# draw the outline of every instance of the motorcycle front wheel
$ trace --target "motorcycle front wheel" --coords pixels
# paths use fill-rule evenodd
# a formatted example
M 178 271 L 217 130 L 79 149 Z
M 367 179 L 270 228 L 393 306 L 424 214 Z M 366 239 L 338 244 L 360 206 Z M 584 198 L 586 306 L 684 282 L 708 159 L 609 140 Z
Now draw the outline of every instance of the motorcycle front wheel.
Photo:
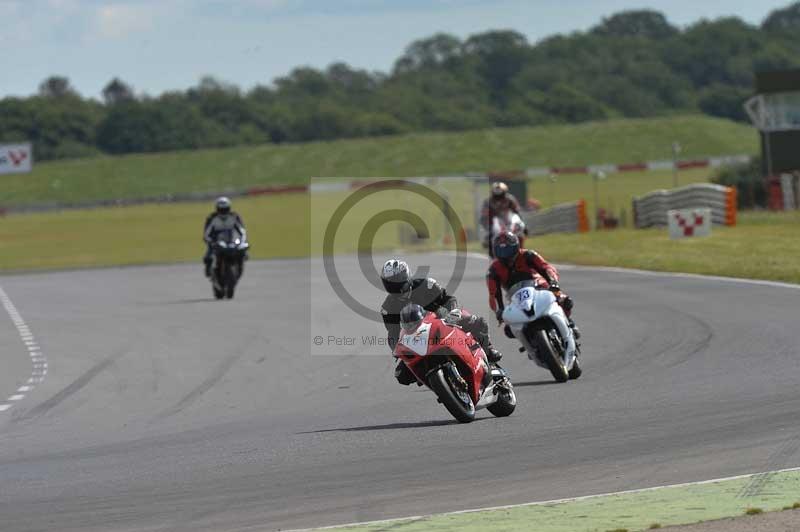
M 227 262 L 223 264 L 222 281 L 224 296 L 231 300 L 234 296 L 234 292 L 237 279 L 235 267 Z
M 475 416 L 475 405 L 470 397 L 467 389 L 463 389 L 457 382 L 451 382 L 455 379 L 445 373 L 451 373 L 443 368 L 439 368 L 428 376 L 428 384 L 451 415 L 458 421 L 462 423 L 468 423 L 474 420 Z
M 215 299 L 219 300 L 225 297 L 225 292 L 224 285 L 220 283 L 221 277 L 216 266 L 212 273 L 211 283 L 212 285 L 212 289 Z
M 226 284 L 226 294 L 225 294 L 228 299 L 233 299 L 234 295 L 235 288 L 238 277 L 233 266 L 228 268 L 229 273 L 228 278 Z
M 540 358 L 547 366 L 555 380 L 562 383 L 569 380 L 569 374 L 561 358 L 552 344 L 546 330 L 531 331 L 529 339 L 532 344 L 535 348 Z

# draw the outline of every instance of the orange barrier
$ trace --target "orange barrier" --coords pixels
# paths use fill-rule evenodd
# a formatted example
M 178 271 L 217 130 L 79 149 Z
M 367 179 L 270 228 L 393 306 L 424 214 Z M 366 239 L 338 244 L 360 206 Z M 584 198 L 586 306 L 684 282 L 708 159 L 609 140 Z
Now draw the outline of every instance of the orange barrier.
M 589 221 L 586 210 L 586 204 L 585 200 L 581 199 L 577 204 L 578 224 L 578 231 L 582 233 L 589 232 L 590 228 Z
M 726 196 L 726 219 L 725 224 L 728 226 L 737 226 L 738 193 L 736 187 L 729 187 Z

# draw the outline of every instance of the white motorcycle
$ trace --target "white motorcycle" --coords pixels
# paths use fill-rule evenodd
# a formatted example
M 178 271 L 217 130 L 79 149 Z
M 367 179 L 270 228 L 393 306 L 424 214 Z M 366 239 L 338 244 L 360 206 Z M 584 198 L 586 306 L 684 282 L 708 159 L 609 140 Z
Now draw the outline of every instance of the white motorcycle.
M 484 241 L 484 245 L 488 247 L 489 256 L 493 259 L 493 244 L 495 237 L 503 233 L 510 232 L 514 233 L 518 237 L 521 247 L 527 232 L 526 225 L 519 214 L 509 210 L 504 216 L 494 216 L 492 220 L 492 225 L 491 232 Z
M 582 373 L 579 359 L 580 351 L 566 315 L 557 301 L 556 297 L 550 290 L 537 288 L 534 280 L 526 280 L 512 286 L 508 292 L 510 296 L 502 317 L 504 322 L 522 345 L 519 352 L 527 352 L 528 358 L 541 367 L 549 370 L 556 381 L 561 382 L 579 378 Z

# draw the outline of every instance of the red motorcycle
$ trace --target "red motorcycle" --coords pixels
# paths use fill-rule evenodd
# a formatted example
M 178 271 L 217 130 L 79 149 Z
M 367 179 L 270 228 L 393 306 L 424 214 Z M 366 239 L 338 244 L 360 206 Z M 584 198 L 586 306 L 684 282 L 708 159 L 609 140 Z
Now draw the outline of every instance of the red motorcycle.
M 498 367 L 491 367 L 482 348 L 472 335 L 429 312 L 419 316 L 419 320 L 409 323 L 401 323 L 402 329 L 394 353 L 395 357 L 401 359 L 416 377 L 420 385 L 426 385 L 437 395 L 438 399 L 459 422 L 466 423 L 473 421 L 477 409 L 485 408 L 498 417 L 508 416 L 515 410 L 516 399 L 512 384 L 505 371 Z

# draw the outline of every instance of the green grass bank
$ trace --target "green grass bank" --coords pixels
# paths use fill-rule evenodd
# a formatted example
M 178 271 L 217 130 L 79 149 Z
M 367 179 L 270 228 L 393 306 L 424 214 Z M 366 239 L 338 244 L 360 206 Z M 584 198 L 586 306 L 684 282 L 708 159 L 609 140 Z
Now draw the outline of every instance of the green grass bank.
M 110 199 L 146 198 L 186 192 L 214 192 L 258 186 L 307 183 L 310 177 L 329 176 L 358 177 L 402 177 L 518 169 L 539 166 L 617 163 L 670 159 L 672 141 L 679 141 L 683 147 L 682 158 L 735 154 L 755 154 L 758 148 L 757 136 L 752 127 L 725 120 L 701 116 L 678 116 L 652 119 L 632 119 L 571 125 L 497 129 L 451 133 L 430 133 L 388 137 L 283 145 L 267 145 L 221 149 L 80 159 L 36 164 L 32 174 L 4 176 L 0 197 L 0 205 L 20 205 L 45 202 L 63 203 Z M 547 191 L 537 195 L 548 201 Z

